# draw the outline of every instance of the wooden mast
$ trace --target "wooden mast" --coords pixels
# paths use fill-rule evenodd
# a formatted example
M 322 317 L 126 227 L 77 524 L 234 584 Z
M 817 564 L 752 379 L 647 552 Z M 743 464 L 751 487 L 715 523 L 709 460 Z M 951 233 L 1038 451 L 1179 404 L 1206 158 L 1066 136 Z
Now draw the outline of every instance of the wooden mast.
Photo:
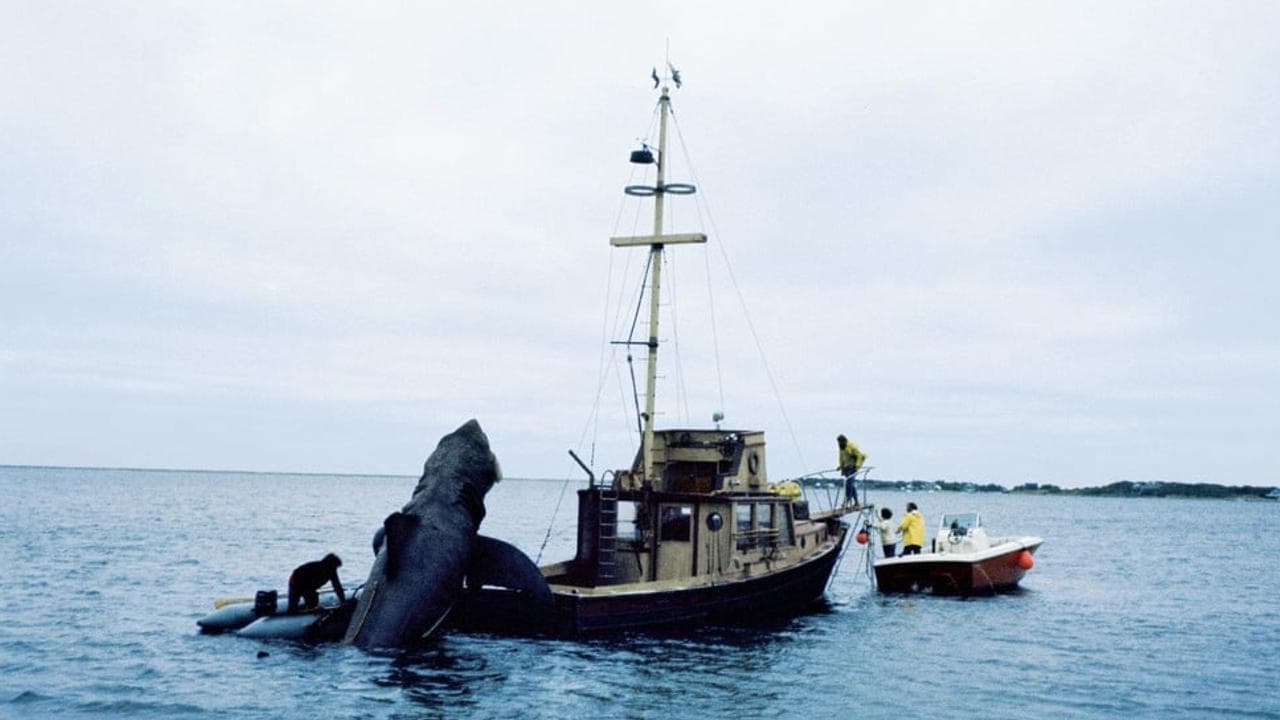
M 664 198 L 667 193 L 692 194 L 695 190 L 694 186 L 686 184 L 666 185 L 666 144 L 667 122 L 670 104 L 669 88 L 664 81 L 659 101 L 660 109 L 659 141 L 657 159 L 657 176 L 656 187 L 631 186 L 626 189 L 628 194 L 643 196 L 651 194 L 655 197 L 653 234 L 649 236 L 614 237 L 609 240 L 614 247 L 643 246 L 648 245 L 650 249 L 650 311 L 646 381 L 646 400 L 643 421 L 642 453 L 643 457 L 643 484 L 650 485 L 654 479 L 654 435 L 658 342 L 660 285 L 663 249 L 666 244 L 705 243 L 707 239 L 705 233 L 662 235 Z

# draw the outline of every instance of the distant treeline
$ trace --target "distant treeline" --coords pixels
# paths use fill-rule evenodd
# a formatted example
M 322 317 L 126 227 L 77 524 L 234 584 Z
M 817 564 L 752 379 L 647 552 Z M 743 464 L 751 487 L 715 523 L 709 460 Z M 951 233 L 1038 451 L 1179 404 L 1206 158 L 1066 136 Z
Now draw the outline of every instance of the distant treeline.
M 872 489 L 924 492 L 935 491 L 966 492 L 984 492 L 1112 497 L 1156 497 L 1277 499 L 1280 495 L 1276 488 L 1248 486 L 1227 486 L 1205 483 L 1145 482 L 1120 481 L 1097 487 L 1073 488 L 1064 488 L 1051 484 L 1029 482 L 1010 488 L 994 483 L 957 482 L 940 480 L 934 481 L 911 480 L 906 481 L 867 480 L 866 487 Z

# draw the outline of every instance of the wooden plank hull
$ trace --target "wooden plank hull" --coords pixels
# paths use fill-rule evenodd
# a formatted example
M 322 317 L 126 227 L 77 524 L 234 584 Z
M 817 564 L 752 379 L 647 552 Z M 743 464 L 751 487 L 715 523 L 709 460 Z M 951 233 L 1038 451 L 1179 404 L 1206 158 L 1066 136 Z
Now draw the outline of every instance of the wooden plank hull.
M 765 622 L 797 614 L 821 599 L 847 537 L 847 525 L 840 522 L 831 542 L 823 550 L 795 565 L 757 576 L 678 588 L 644 589 L 610 592 L 605 588 L 573 588 L 553 585 L 554 607 L 542 609 L 532 606 L 520 592 L 499 588 L 486 588 L 467 591 L 454 609 L 449 622 L 457 629 L 505 634 L 549 634 L 568 637 L 639 630 L 690 628 L 712 622 Z

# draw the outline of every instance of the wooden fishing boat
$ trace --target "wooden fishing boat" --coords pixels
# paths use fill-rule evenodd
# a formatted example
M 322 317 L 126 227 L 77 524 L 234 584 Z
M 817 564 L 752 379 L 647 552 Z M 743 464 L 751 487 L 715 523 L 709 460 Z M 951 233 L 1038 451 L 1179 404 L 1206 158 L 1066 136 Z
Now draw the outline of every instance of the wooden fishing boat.
M 611 238 L 612 247 L 648 249 L 649 338 L 624 344 L 643 346 L 647 352 L 645 408 L 637 411 L 642 443 L 629 468 L 604 473 L 600 480 L 579 460 L 589 477 L 589 486 L 578 492 L 577 549 L 573 559 L 540 567 L 554 598 L 553 607 L 533 605 L 521 591 L 495 587 L 469 588 L 454 608 L 449 621 L 456 627 L 504 632 L 548 632 L 571 635 L 661 627 L 687 627 L 713 621 L 769 621 L 798 611 L 821 599 L 846 542 L 849 526 L 841 517 L 860 508 L 846 501 L 816 513 L 796 493 L 780 494 L 767 480 L 765 436 L 760 431 L 709 429 L 658 429 L 654 428 L 661 268 L 664 250 L 670 246 L 707 242 L 705 233 L 662 234 L 665 196 L 696 193 L 692 184 L 666 182 L 667 125 L 671 102 L 669 88 L 664 82 L 659 100 L 659 138 L 656 152 L 647 145 L 632 153 L 631 162 L 656 165 L 657 184 L 627 186 L 628 195 L 654 198 L 653 235 Z

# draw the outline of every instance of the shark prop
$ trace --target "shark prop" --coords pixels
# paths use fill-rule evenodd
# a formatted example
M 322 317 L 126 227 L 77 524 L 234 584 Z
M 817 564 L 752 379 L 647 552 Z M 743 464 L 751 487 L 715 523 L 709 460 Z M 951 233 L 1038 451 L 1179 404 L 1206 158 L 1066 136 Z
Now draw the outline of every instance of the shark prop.
M 501 477 L 498 463 L 478 422 L 473 419 L 443 438 L 426 461 L 422 475 L 407 505 L 388 516 L 374 541 L 376 558 L 359 598 L 343 641 L 367 649 L 401 648 L 422 642 L 433 634 L 464 595 L 464 577 L 468 586 L 497 585 L 523 591 L 534 605 L 550 606 L 552 599 L 546 581 L 531 560 L 511 544 L 476 534 L 485 515 L 484 496 Z

